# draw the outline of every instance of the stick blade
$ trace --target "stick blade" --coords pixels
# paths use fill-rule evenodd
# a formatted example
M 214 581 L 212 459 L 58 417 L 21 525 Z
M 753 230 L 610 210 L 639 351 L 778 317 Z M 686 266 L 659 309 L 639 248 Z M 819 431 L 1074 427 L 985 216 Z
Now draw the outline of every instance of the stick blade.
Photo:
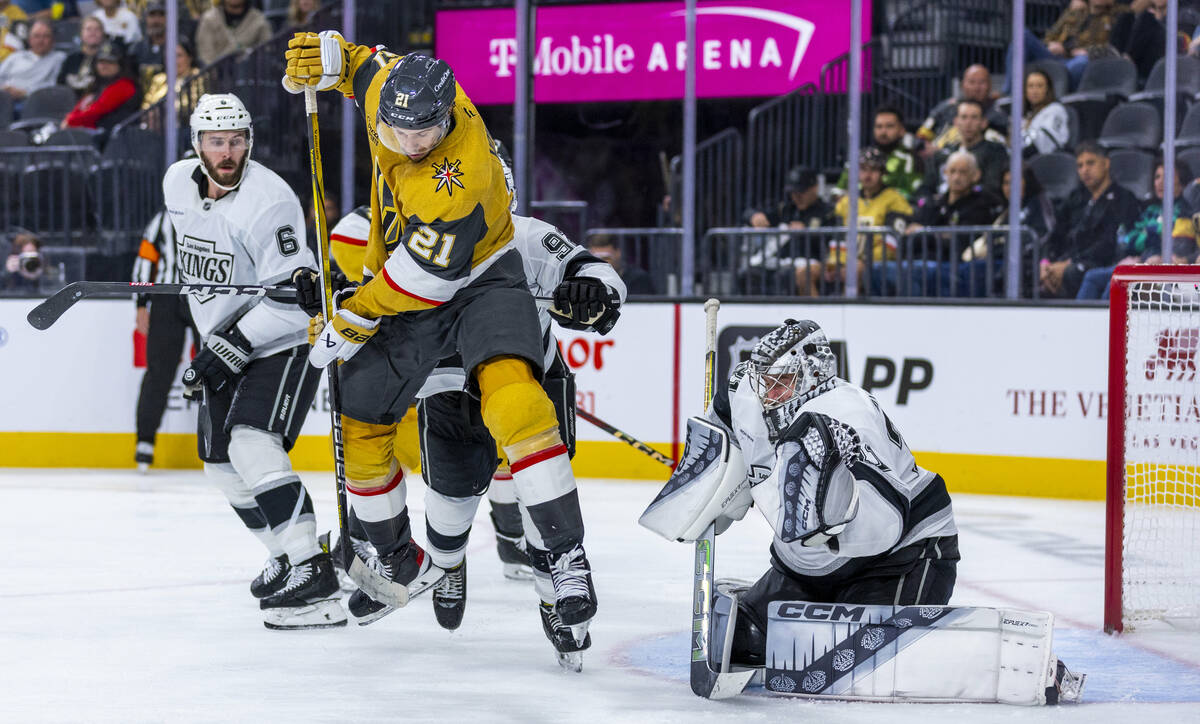
M 72 282 L 36 306 L 27 316 L 27 320 L 32 327 L 39 330 L 45 330 L 52 326 L 68 309 L 84 296 L 81 282 Z
M 751 670 L 726 673 L 715 672 L 708 668 L 707 662 L 692 662 L 691 685 L 694 693 L 704 698 L 717 700 L 731 698 L 740 694 L 753 677 L 756 671 Z

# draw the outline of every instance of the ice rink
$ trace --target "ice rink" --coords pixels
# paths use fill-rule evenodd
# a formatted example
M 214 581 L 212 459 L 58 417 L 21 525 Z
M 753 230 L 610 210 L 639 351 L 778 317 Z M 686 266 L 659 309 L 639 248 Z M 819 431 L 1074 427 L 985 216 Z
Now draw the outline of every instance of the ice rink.
M 715 702 L 694 697 L 686 683 L 692 546 L 665 542 L 636 525 L 637 516 L 658 490 L 656 483 L 581 480 L 580 489 L 600 608 L 581 675 L 562 673 L 542 632 L 531 586 L 502 579 L 484 504 L 469 551 L 468 602 L 463 626 L 452 634 L 436 626 L 427 595 L 369 627 L 299 632 L 267 631 L 247 587 L 266 555 L 199 471 L 172 472 L 8 470 L 0 472 L 0 524 L 5 540 L 0 582 L 0 722 L 409 722 L 635 722 L 759 721 L 868 722 L 1200 722 L 1200 645 L 1195 634 L 1136 635 L 1113 639 L 1100 633 L 1102 612 L 1103 512 L 1101 503 L 955 495 L 962 555 L 954 604 L 1046 609 L 1056 614 L 1056 654 L 1089 677 L 1083 706 L 1030 709 L 992 705 L 917 705 L 815 702 L 773 697 L 756 688 L 731 701 Z M 746 519 L 717 540 L 717 576 L 754 578 L 767 567 L 768 528 L 753 510 Z M 332 474 L 305 473 L 322 529 L 336 527 Z M 422 485 L 410 479 L 409 496 L 418 538 L 424 540 Z

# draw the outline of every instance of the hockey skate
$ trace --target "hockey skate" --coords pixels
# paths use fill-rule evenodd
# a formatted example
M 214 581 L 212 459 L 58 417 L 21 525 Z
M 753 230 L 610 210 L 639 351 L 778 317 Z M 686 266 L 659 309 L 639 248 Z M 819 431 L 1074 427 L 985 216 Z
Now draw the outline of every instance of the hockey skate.
M 276 557 L 269 557 L 259 575 L 250 583 L 250 593 L 257 599 L 263 599 L 279 591 L 285 585 L 291 568 L 286 555 Z
M 343 565 L 343 548 L 347 539 L 354 552 L 354 555 L 368 565 L 372 558 L 376 557 L 376 553 L 370 542 L 364 539 L 357 538 L 352 535 L 340 536 L 330 552 L 336 569 L 341 589 L 345 593 L 350 593 L 357 590 L 357 586 L 349 576 Z
M 264 624 L 268 629 L 285 630 L 338 627 L 346 625 L 346 616 L 340 604 L 337 579 L 329 553 L 321 553 L 290 568 L 285 585 L 277 592 L 261 600 L 260 607 L 264 612 Z
M 136 445 L 135 454 L 135 460 L 138 472 L 144 474 L 148 472 L 149 466 L 153 463 L 154 453 L 154 442 L 139 441 Z
M 456 566 L 445 570 L 446 574 L 442 581 L 435 585 L 431 597 L 436 620 L 443 629 L 454 630 L 460 626 L 465 611 L 466 593 L 466 563 L 465 559 Z
M 411 540 L 398 550 L 383 556 L 375 556 L 367 561 L 368 567 L 389 581 L 401 584 L 407 588 L 409 598 L 420 594 L 437 584 L 445 577 L 445 570 L 433 565 L 425 551 Z M 396 607 L 375 600 L 359 588 L 351 595 L 348 605 L 351 614 L 360 626 L 372 623 L 392 612 Z
M 1076 674 L 1070 671 L 1061 660 L 1055 660 L 1054 685 L 1046 688 L 1046 701 L 1047 705 L 1064 704 L 1077 704 L 1081 702 L 1083 690 L 1087 674 Z
M 558 620 L 572 631 L 576 643 L 582 648 L 587 638 L 587 627 L 597 608 L 596 597 L 588 561 L 581 543 L 565 552 L 558 554 L 540 551 L 535 566 L 550 575 L 555 597 L 554 611 Z
M 565 670 L 579 673 L 582 669 L 582 652 L 590 647 L 591 643 L 590 634 L 585 632 L 581 642 L 576 639 L 574 627 L 568 626 L 563 623 L 551 604 L 544 602 L 539 602 L 539 609 L 544 631 L 548 639 L 555 648 L 559 665 Z
M 502 563 L 503 576 L 509 580 L 532 581 L 533 575 L 525 540 L 523 535 L 511 537 L 496 531 L 497 552 Z

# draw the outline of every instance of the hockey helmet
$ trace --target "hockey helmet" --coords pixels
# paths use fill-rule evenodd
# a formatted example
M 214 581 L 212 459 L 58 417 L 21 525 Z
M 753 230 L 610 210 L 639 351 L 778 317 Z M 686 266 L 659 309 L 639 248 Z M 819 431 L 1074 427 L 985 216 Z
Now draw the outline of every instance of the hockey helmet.
M 223 94 L 204 94 L 198 101 L 190 117 L 190 126 L 192 147 L 198 157 L 201 157 L 201 132 L 212 131 L 243 130 L 247 131 L 247 150 L 245 162 L 249 161 L 253 145 L 253 130 L 251 117 L 247 109 L 236 95 L 229 93 Z M 228 188 L 213 180 L 216 184 L 227 191 L 236 188 L 238 183 Z M 212 180 L 204 163 L 200 164 L 206 175 Z
M 403 57 L 392 67 L 380 91 L 377 113 L 377 132 L 384 145 L 398 153 L 404 153 L 396 136 L 397 131 L 419 131 L 438 126 L 447 131 L 456 94 L 456 85 L 452 69 L 445 61 L 414 52 Z
M 836 373 L 836 360 L 825 334 L 818 324 L 810 320 L 799 321 L 787 319 L 783 325 L 763 336 L 751 351 L 748 370 L 750 382 L 763 407 L 769 428 L 773 434 L 785 428 L 802 404 L 830 388 Z

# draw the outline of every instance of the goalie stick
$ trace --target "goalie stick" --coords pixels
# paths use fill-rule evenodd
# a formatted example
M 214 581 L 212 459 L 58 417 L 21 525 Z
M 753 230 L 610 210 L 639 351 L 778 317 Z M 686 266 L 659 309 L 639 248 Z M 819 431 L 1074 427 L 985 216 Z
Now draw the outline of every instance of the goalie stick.
M 577 416 L 624 442 L 657 461 L 672 468 L 676 465 L 675 461 L 625 432 L 611 425 L 582 409 L 576 409 Z
M 333 318 L 331 313 L 333 294 L 330 267 L 330 244 L 323 195 L 323 177 L 319 143 L 319 132 L 315 88 L 306 85 L 304 95 L 306 108 L 310 168 L 316 233 L 318 241 L 322 287 L 322 308 L 326 321 Z M 343 541 L 349 541 L 344 442 L 340 410 L 340 387 L 336 363 L 326 366 L 330 401 L 339 533 Z M 407 605 L 410 590 L 405 586 L 390 580 L 368 567 L 353 551 L 353 545 L 342 545 L 342 566 L 352 580 L 374 600 L 398 608 Z
M 754 675 L 755 671 L 723 672 L 714 671 L 711 664 L 711 642 L 712 602 L 715 574 L 715 524 L 710 523 L 695 543 L 695 555 L 693 589 L 692 636 L 690 682 L 693 692 L 699 696 L 711 699 L 723 699 L 738 695 Z M 708 410 L 715 392 L 716 378 L 716 318 L 720 303 L 718 299 L 708 299 L 704 305 L 706 320 L 705 335 L 704 412 Z
M 241 285 L 191 284 L 162 284 L 143 282 L 78 281 L 68 284 L 35 307 L 27 316 L 27 320 L 35 329 L 46 330 L 77 302 L 89 298 L 120 298 L 143 294 L 180 295 L 194 295 L 199 296 L 220 295 L 266 297 L 283 301 L 296 301 L 296 290 L 292 287 Z

